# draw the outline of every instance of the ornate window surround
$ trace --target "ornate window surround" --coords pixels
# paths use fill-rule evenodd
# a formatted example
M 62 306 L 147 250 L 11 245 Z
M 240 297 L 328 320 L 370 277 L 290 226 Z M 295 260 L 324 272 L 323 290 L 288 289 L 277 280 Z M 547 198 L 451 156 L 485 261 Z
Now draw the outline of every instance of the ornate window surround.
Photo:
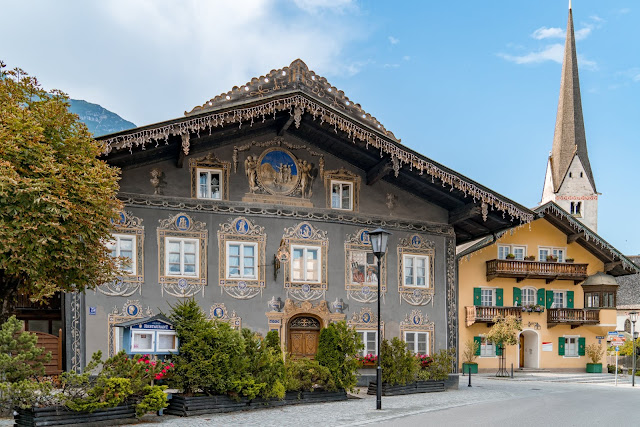
M 351 328 L 358 331 L 377 331 L 377 317 L 373 311 L 370 307 L 362 307 L 359 312 L 354 312 L 351 318 L 347 321 L 347 325 Z M 384 328 L 385 322 L 381 320 L 381 329 L 382 337 L 384 340 Z
M 328 276 L 327 272 L 328 250 L 329 242 L 326 231 L 319 230 L 307 222 L 303 222 L 293 227 L 285 228 L 282 243 L 288 251 L 288 255 L 284 261 L 284 288 L 289 296 L 302 301 L 313 300 L 324 297 L 328 287 Z M 299 282 L 293 281 L 292 274 L 292 246 L 314 246 L 318 248 L 320 252 L 320 280 L 316 282 Z
M 125 304 L 123 304 L 122 310 L 119 310 L 117 306 L 114 306 L 112 311 L 108 315 L 108 358 L 116 354 L 117 334 L 116 336 L 117 331 L 114 325 L 131 320 L 153 316 L 153 312 L 149 306 L 144 311 L 139 300 L 127 300 Z
M 219 285 L 221 288 L 221 293 L 225 292 L 234 298 L 241 299 L 247 299 L 252 298 L 259 294 L 261 295 L 266 285 L 266 277 L 265 273 L 266 259 L 266 241 L 267 237 L 263 227 L 255 225 L 252 221 L 244 217 L 238 217 L 234 219 L 230 219 L 227 223 L 220 224 L 220 228 L 217 233 L 218 238 L 219 264 Z M 256 279 L 234 278 L 226 278 L 227 266 L 227 244 L 231 242 L 246 243 L 244 242 L 252 243 L 257 245 L 256 257 Z
M 141 225 L 143 219 L 133 216 L 130 212 L 124 211 L 120 211 L 118 221 L 112 221 L 113 227 L 113 235 L 128 236 L 134 237 L 134 272 L 129 274 L 122 274 L 116 277 L 113 281 L 105 283 L 97 287 L 97 291 L 109 296 L 120 296 L 127 297 L 133 295 L 136 291 L 141 295 L 141 288 L 144 281 L 144 226 Z
M 209 314 L 209 318 L 212 320 L 224 322 L 228 323 L 232 329 L 238 330 L 242 330 L 242 319 L 237 315 L 235 310 L 229 313 L 224 303 L 216 303 L 211 306 Z
M 416 309 L 411 311 L 411 313 L 405 315 L 405 319 L 400 324 L 400 335 L 402 340 L 405 341 L 405 332 L 424 332 L 428 333 L 429 340 L 428 340 L 427 344 L 429 351 L 429 355 L 434 355 L 434 333 L 435 329 L 434 322 L 429 322 L 427 314 L 423 314 L 421 310 Z
M 413 234 L 407 238 L 400 239 L 398 245 L 397 251 L 398 257 L 398 288 L 400 296 L 400 304 L 403 300 L 412 305 L 427 305 L 430 301 L 433 305 L 433 298 L 435 291 L 434 269 L 435 261 L 435 243 L 417 234 Z M 409 255 L 428 256 L 429 269 L 428 276 L 428 287 L 404 286 L 404 256 Z
M 212 152 L 211 152 L 205 156 L 195 159 L 190 159 L 189 164 L 191 172 L 191 198 L 195 199 L 199 199 L 198 194 L 198 184 L 199 186 L 198 173 L 198 169 L 213 170 L 221 171 L 221 199 L 211 199 L 207 198 L 203 200 L 229 200 L 229 178 L 231 167 L 231 162 L 221 160 Z
M 207 283 L 207 250 L 208 232 L 204 223 L 199 221 L 195 221 L 185 213 L 181 212 L 165 220 L 159 220 L 161 226 L 157 229 L 158 241 L 158 271 L 159 281 L 162 288 L 162 293 L 166 292 L 170 295 L 178 297 L 189 297 L 200 291 L 204 294 L 204 288 Z M 166 240 L 173 237 L 176 238 L 189 238 L 198 240 L 199 244 L 198 249 L 197 269 L 198 275 L 193 277 L 180 277 L 170 276 L 166 274 Z
M 343 211 L 359 212 L 359 199 L 361 178 L 355 173 L 343 168 L 340 169 L 325 171 L 323 176 L 326 190 L 326 208 Z M 333 181 L 346 183 L 350 183 L 352 186 L 352 192 L 351 209 L 342 209 L 332 208 L 331 198 L 332 184 Z
M 366 303 L 377 301 L 377 282 L 372 284 L 358 283 L 354 283 L 352 279 L 351 262 L 351 258 L 352 252 L 361 251 L 372 254 L 368 229 L 360 229 L 355 234 L 347 236 L 348 240 L 345 243 L 345 289 L 347 293 L 347 298 Z M 381 292 L 383 300 L 387 290 L 387 277 L 386 261 L 387 257 L 383 257 L 381 264 L 381 271 L 379 272 L 381 281 Z

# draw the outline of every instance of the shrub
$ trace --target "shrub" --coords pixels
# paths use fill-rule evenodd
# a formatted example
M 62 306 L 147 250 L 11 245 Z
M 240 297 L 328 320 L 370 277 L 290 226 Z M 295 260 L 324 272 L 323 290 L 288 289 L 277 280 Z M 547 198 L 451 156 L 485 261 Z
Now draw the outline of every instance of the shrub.
M 447 349 L 443 349 L 434 354 L 432 363 L 422 367 L 417 374 L 417 379 L 422 380 L 446 380 L 452 368 L 455 358 L 455 350 L 453 349 L 445 350 Z
M 587 356 L 591 359 L 591 363 L 592 363 L 596 364 L 600 362 L 603 356 L 605 351 L 604 347 L 598 344 L 594 343 L 592 343 L 586 347 L 586 352 Z
M 332 375 L 329 369 L 321 365 L 316 360 L 300 359 L 296 360 L 289 357 L 285 364 L 285 385 L 287 391 L 312 391 L 316 390 L 325 391 L 335 391 L 337 388 Z
M 357 371 L 360 365 L 359 358 L 359 354 L 363 347 L 360 337 L 354 329 L 348 327 L 346 322 L 342 321 L 337 323 L 332 323 L 320 332 L 318 350 L 316 358 L 319 364 L 328 368 L 332 375 L 337 388 L 353 391 L 357 383 Z
M 408 350 L 405 343 L 395 336 L 390 343 L 386 338 L 381 344 L 381 352 L 382 382 L 391 385 L 406 385 L 406 383 L 414 381 L 419 367 L 419 363 L 410 350 Z
M 463 352 L 463 359 L 464 363 L 470 364 L 475 363 L 475 361 L 478 356 L 479 349 L 480 345 L 478 342 L 473 339 L 470 339 L 465 342 L 465 348 Z
M 241 394 L 251 399 L 257 396 L 264 398 L 284 398 L 285 391 L 284 384 L 284 363 L 279 344 L 277 332 L 273 331 L 277 340 L 274 344 L 273 334 L 267 334 L 267 339 L 262 339 L 260 336 L 245 328 L 242 333 L 245 344 L 245 357 L 246 359 L 245 378 L 237 384 L 245 384 L 240 390 L 235 389 Z
M 614 374 L 616 370 L 616 366 L 614 365 L 607 365 L 607 370 L 609 374 Z M 622 374 L 622 368 L 620 367 L 618 367 L 618 373 L 621 374 Z

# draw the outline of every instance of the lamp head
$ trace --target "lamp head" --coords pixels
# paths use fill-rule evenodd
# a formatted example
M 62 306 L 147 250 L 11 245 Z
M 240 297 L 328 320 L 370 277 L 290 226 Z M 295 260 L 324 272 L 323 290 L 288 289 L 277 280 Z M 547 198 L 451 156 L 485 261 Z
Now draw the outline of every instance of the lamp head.
M 370 241 L 371 241 L 372 251 L 379 259 L 384 256 L 387 250 L 388 237 L 392 234 L 381 228 L 379 228 L 369 233 Z
M 628 315 L 631 322 L 634 323 L 637 321 L 638 315 L 640 313 L 633 311 L 631 312 L 629 312 Z

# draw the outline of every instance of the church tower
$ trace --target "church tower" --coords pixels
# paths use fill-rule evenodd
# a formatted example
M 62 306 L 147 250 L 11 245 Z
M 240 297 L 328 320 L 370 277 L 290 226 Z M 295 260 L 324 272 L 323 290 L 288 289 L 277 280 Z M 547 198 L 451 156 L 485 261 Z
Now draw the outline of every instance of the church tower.
M 558 107 L 552 150 L 548 162 L 542 196 L 541 204 L 553 201 L 575 217 L 592 230 L 597 233 L 598 195 L 588 156 L 582 109 L 579 83 L 578 68 L 571 4 L 569 2 L 569 11 Z

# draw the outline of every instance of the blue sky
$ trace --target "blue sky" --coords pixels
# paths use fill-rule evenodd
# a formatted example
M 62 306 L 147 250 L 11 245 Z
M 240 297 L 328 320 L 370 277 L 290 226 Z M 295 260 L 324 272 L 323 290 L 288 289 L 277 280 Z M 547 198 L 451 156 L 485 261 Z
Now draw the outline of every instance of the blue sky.
M 0 0 L 3 18 L 3 35 L 0 39 L 0 56 L 10 67 L 19 66 L 39 78 L 45 87 L 63 89 L 72 97 L 98 103 L 140 126 L 181 116 L 184 111 L 272 69 L 283 67 L 298 57 L 374 115 L 406 145 L 524 205 L 534 207 L 540 200 L 547 158 L 552 143 L 560 79 L 561 59 L 568 9 L 566 0 L 418 1 L 292 0 L 247 0 L 239 2 L 144 0 L 106 0 L 102 2 L 26 0 L 19 1 Z M 640 254 L 640 231 L 634 219 L 640 205 L 636 190 L 640 181 L 640 104 L 640 25 L 640 6 L 632 0 L 573 0 L 584 117 L 590 158 L 600 196 L 598 233 L 625 254 Z

